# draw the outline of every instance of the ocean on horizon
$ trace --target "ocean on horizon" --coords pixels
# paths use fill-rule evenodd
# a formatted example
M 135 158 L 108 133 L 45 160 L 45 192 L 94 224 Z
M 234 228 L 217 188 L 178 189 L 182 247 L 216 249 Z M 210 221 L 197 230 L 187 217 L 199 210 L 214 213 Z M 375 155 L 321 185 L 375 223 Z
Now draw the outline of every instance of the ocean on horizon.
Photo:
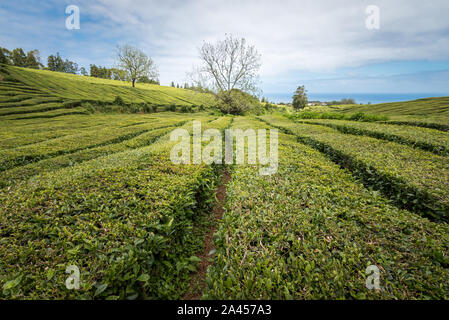
M 359 104 L 365 104 L 369 103 L 373 104 L 391 102 L 399 102 L 431 97 L 436 97 L 449 96 L 449 93 L 441 93 L 443 94 L 435 93 L 340 93 L 308 93 L 308 100 L 311 101 L 339 101 L 344 98 L 352 98 Z M 289 104 L 292 100 L 293 93 L 267 93 L 263 95 L 269 101 L 277 103 L 283 102 Z

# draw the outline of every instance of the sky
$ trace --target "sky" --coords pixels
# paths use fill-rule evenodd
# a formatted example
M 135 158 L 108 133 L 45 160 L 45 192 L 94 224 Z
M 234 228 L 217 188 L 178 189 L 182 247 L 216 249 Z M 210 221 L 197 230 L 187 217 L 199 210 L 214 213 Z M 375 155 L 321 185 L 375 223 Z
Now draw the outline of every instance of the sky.
M 115 62 L 114 54 L 116 45 L 130 44 L 140 48 L 155 61 L 159 70 L 161 84 L 168 85 L 173 81 L 181 84 L 187 81 L 186 73 L 199 64 L 198 49 L 204 41 L 213 42 L 224 38 L 226 34 L 244 38 L 261 53 L 260 86 L 264 95 L 269 96 L 275 93 L 293 93 L 297 85 L 305 85 L 309 93 L 442 93 L 449 94 L 449 0 L 311 0 L 238 0 L 219 1 L 213 0 L 166 0 L 162 1 L 136 0 L 1 0 L 0 5 L 0 46 L 10 49 L 21 47 L 25 50 L 39 49 L 45 63 L 47 56 L 56 52 L 86 68 L 91 64 L 113 67 Z M 66 29 L 67 5 L 77 5 L 80 11 L 80 30 Z M 367 6 L 376 6 L 378 10 L 378 28 L 367 28 L 367 21 L 373 21 L 372 11 L 367 13 Z

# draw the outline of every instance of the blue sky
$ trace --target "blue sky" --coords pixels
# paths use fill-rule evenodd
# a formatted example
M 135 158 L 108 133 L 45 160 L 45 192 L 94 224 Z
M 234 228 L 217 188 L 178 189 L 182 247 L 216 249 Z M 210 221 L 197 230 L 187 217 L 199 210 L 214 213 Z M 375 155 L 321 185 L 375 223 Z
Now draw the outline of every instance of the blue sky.
M 413 93 L 420 92 L 449 94 L 449 0 L 433 0 L 429 3 L 412 0 L 315 0 L 267 1 L 261 0 L 225 1 L 203 0 L 190 1 L 168 0 L 164 1 L 124 0 L 73 0 L 67 1 L 5 0 L 0 3 L 0 46 L 8 48 L 22 47 L 26 50 L 39 49 L 44 61 L 48 55 L 58 52 L 82 66 L 88 67 L 90 63 L 108 66 L 114 65 L 114 49 L 117 44 L 129 43 L 143 49 L 158 64 L 161 83 L 167 85 L 172 81 L 182 83 L 186 81 L 186 74 L 197 63 L 197 48 L 205 41 L 214 41 L 224 37 L 224 33 L 245 37 L 249 43 L 254 44 L 262 55 L 261 88 L 264 94 L 293 92 L 299 84 L 305 84 L 310 93 Z M 65 26 L 67 5 L 79 5 L 81 16 L 81 30 L 67 30 Z M 366 8 L 369 4 L 379 7 L 380 29 L 368 30 L 365 25 L 367 17 Z

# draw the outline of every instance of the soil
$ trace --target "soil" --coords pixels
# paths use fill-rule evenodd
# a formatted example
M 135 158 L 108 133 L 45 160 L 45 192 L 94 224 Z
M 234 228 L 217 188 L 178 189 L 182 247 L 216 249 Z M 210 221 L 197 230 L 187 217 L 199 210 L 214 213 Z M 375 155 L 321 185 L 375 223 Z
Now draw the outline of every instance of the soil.
M 197 255 L 201 260 L 197 267 L 196 273 L 192 275 L 189 288 L 182 298 L 185 300 L 199 300 L 203 295 L 206 285 L 206 275 L 208 267 L 214 263 L 209 260 L 213 260 L 213 255 L 208 254 L 214 249 L 213 236 L 216 230 L 218 224 L 224 212 L 224 206 L 226 199 L 226 184 L 230 181 L 231 177 L 229 172 L 226 169 L 223 174 L 221 183 L 216 187 L 216 196 L 217 200 L 214 205 L 212 215 L 213 222 L 211 228 L 205 238 L 202 252 L 198 253 Z

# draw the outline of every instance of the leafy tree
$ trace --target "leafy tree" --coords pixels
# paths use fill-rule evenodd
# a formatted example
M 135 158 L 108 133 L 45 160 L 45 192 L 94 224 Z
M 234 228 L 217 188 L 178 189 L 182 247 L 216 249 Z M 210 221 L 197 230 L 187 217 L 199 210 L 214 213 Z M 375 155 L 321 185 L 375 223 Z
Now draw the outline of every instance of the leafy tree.
M 138 77 L 137 82 L 142 83 L 155 84 L 159 85 L 159 81 L 157 80 L 151 79 L 146 76 L 143 76 L 139 78 Z
M 126 81 L 126 71 L 115 68 L 111 68 L 110 70 L 109 68 L 110 74 L 110 78 L 114 80 L 122 81 Z
M 293 97 L 293 107 L 298 110 L 301 109 L 305 108 L 307 105 L 307 101 L 308 101 L 305 88 L 304 86 L 298 86 Z
M 99 78 L 108 79 L 110 79 L 110 73 L 106 67 L 99 67 Z
M 132 86 L 135 87 L 135 83 L 137 79 L 143 76 L 153 79 L 157 79 L 159 75 L 158 74 L 157 68 L 152 59 L 148 57 L 145 53 L 138 49 L 129 45 L 122 46 L 117 46 L 117 62 L 118 68 L 127 71 L 127 76 L 132 82 Z
M 110 79 L 112 78 L 111 73 L 111 71 L 105 67 L 93 65 L 91 63 L 90 68 L 91 72 L 91 76 L 94 77 L 106 79 Z
M 42 62 L 41 64 L 40 54 L 39 50 L 35 49 L 36 50 L 29 51 L 26 56 L 26 62 L 25 60 L 26 67 L 35 69 L 39 69 L 43 67 Z
M 22 48 L 17 48 L 12 51 L 11 56 L 12 62 L 14 66 L 22 67 L 26 67 L 26 63 L 27 57 Z
M 11 64 L 11 54 L 9 50 L 5 48 L 1 48 L 0 46 L 0 63 L 7 64 Z
M 171 87 L 175 87 L 175 85 L 173 81 L 171 83 Z
M 74 62 L 67 60 L 66 58 L 65 62 L 61 57 L 59 53 L 57 53 L 56 56 L 52 55 L 49 56 L 47 60 L 48 64 L 48 70 L 52 71 L 69 73 L 76 74 L 78 71 L 78 65 Z
M 90 64 L 90 76 L 93 77 L 98 77 L 98 67 L 96 65 L 92 64 Z
M 337 105 L 352 104 L 356 104 L 355 100 L 351 98 L 344 98 L 339 101 L 334 100 L 330 102 L 327 102 L 328 105 Z
M 341 99 L 341 104 L 356 104 L 355 100 L 351 98 L 345 98 Z
M 63 66 L 63 72 L 68 73 L 76 74 L 78 71 L 78 65 L 75 63 L 71 61 L 67 60 L 65 60 Z
M 56 56 L 52 55 L 49 56 L 47 60 L 48 64 L 48 69 L 51 71 L 64 72 L 64 62 L 59 53 L 57 53 Z
M 90 75 L 93 77 L 122 81 L 126 81 L 127 79 L 126 71 L 120 69 L 114 68 L 108 68 L 91 64 L 90 67 Z
M 80 70 L 80 74 L 84 76 L 88 76 L 88 73 L 84 67 L 81 67 Z

